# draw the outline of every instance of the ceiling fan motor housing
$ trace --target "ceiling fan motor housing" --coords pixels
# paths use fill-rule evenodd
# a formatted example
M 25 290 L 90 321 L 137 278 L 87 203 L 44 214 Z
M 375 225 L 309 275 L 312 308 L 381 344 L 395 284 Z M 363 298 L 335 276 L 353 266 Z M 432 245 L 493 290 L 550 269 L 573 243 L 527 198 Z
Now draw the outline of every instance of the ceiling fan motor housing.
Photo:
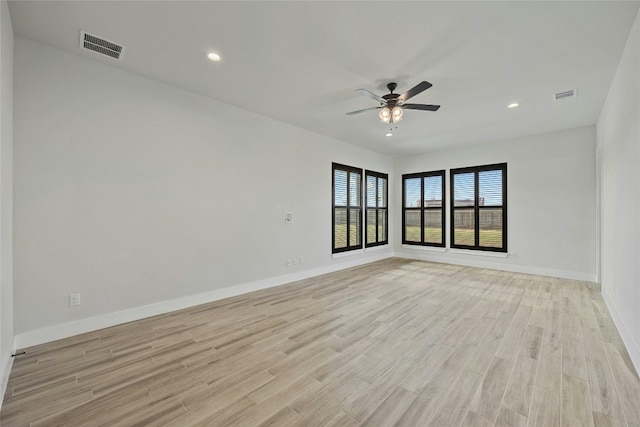
M 390 108 L 392 108 L 398 104 L 398 100 L 399 96 L 398 94 L 387 94 L 382 96 L 382 98 L 386 100 L 386 105 Z

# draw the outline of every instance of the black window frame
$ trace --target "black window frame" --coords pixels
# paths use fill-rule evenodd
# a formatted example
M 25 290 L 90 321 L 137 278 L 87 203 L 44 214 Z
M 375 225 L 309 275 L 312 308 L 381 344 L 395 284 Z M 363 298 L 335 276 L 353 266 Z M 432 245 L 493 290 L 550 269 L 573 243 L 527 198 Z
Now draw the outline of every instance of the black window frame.
M 449 203 L 450 217 L 450 240 L 451 248 L 507 253 L 508 249 L 507 244 L 508 240 L 507 199 L 507 162 L 487 165 L 450 169 L 450 199 Z M 502 247 L 500 248 L 480 245 L 480 211 L 484 209 L 496 209 L 498 208 L 502 209 Z M 502 170 L 502 206 L 497 206 L 493 205 L 489 206 L 480 205 L 479 176 L 480 172 L 494 171 L 495 170 Z M 474 214 L 474 238 L 475 246 L 456 244 L 455 237 L 455 214 L 456 210 L 473 210 Z M 455 207 L 455 175 L 473 173 L 474 175 L 474 195 L 473 206 Z
M 367 170 L 366 169 L 363 183 L 365 200 L 362 211 L 364 216 L 364 226 L 363 230 L 365 247 L 374 247 L 388 244 L 389 215 L 388 204 L 388 195 L 389 185 L 388 174 Z M 369 207 L 369 192 L 367 191 L 368 179 L 370 177 L 376 178 L 376 198 L 376 207 Z M 376 234 L 376 241 L 372 243 L 368 243 L 368 234 L 369 218 L 368 214 L 369 210 L 374 210 L 376 221 L 374 225 Z M 385 194 L 384 207 L 378 206 L 379 196 L 378 192 L 379 186 L 377 181 L 384 178 L 385 186 Z M 384 235 L 382 239 L 380 239 L 379 232 L 379 212 L 385 211 L 386 222 L 386 226 L 384 229 Z
M 362 181 L 363 183 L 363 169 L 333 162 L 332 165 L 332 254 L 362 249 L 363 247 L 363 222 L 362 218 L 363 206 Z M 346 247 L 336 248 L 336 209 L 345 209 L 346 207 Z M 336 205 L 336 194 L 335 170 L 339 170 L 347 172 L 347 183 L 346 206 Z M 350 185 L 351 173 L 357 173 L 360 175 L 359 202 L 359 206 L 350 206 Z M 359 210 L 359 230 L 356 232 L 360 235 L 359 244 L 349 246 L 351 231 L 349 226 L 352 214 L 354 210 Z
M 445 170 L 436 170 L 438 171 L 421 172 L 402 175 L 402 244 L 423 246 L 440 247 L 446 247 L 446 233 L 445 229 L 446 221 L 446 193 Z M 442 243 L 425 242 L 424 229 L 424 221 L 425 211 L 441 209 L 441 231 Z M 442 187 L 441 192 L 443 200 L 440 207 L 433 207 L 425 206 L 424 187 L 424 178 L 432 177 L 437 176 L 441 177 Z M 406 237 L 406 211 L 420 211 L 420 242 L 408 241 Z M 419 207 L 407 207 L 406 194 L 406 181 L 409 179 L 415 179 L 420 178 L 420 190 L 421 198 Z

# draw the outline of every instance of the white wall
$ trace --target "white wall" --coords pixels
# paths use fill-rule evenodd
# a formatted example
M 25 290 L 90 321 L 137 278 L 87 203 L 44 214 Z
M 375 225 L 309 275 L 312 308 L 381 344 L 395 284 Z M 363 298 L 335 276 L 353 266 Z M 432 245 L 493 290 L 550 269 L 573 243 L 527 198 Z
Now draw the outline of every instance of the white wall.
M 602 156 L 601 209 L 601 275 L 602 293 L 636 367 L 640 371 L 640 175 L 640 13 L 630 33 L 624 52 L 597 124 L 598 149 Z
M 11 363 L 11 354 L 14 349 L 13 296 L 13 201 L 13 97 L 13 51 L 14 45 L 12 25 L 6 1 L 2 0 L 0 4 L 0 195 L 0 343 L 0 405 L 8 379 Z
M 394 226 L 396 238 L 394 249 L 395 255 L 445 262 L 585 280 L 595 280 L 595 128 L 592 126 L 486 144 L 470 146 L 395 159 L 394 206 L 402 206 L 402 174 L 446 169 L 447 187 L 447 201 L 449 197 L 449 169 L 455 168 L 507 162 L 508 257 L 490 257 L 485 253 L 465 254 L 424 250 L 403 246 L 401 242 L 401 212 L 396 213 Z M 450 245 L 449 232 L 449 211 L 447 208 L 447 245 Z
M 393 159 L 94 62 L 16 36 L 14 105 L 15 159 L 15 326 L 19 347 L 126 320 L 119 312 L 136 317 L 226 294 L 213 291 L 252 283 L 259 287 L 392 255 L 389 249 L 334 260 L 331 255 L 331 161 L 392 173 Z M 285 258 L 304 256 L 304 264 L 285 268 Z M 82 305 L 68 307 L 69 293 L 81 293 Z M 288 211 L 294 213 L 294 223 L 286 226 L 283 215 Z M 181 304 L 158 305 L 146 310 L 147 305 L 177 299 Z
M 0 190 L 1 194 L 0 201 L 0 392 L 3 397 L 8 379 L 12 361 L 11 354 L 14 349 L 14 313 L 13 290 L 13 54 L 14 44 L 13 31 L 7 3 L 3 0 L 0 4 Z

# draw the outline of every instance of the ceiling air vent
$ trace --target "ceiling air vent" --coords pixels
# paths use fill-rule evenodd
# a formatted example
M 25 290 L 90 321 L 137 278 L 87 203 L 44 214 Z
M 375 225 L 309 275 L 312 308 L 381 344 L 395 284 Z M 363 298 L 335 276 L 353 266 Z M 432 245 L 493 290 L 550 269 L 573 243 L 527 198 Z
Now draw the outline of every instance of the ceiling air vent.
M 80 44 L 81 48 L 93 51 L 103 55 L 105 55 L 118 60 L 121 60 L 125 50 L 125 47 L 116 43 L 112 42 L 100 37 L 81 31 Z
M 571 89 L 566 91 L 560 92 L 555 94 L 555 100 L 558 101 L 569 99 L 574 97 L 577 96 L 577 89 Z

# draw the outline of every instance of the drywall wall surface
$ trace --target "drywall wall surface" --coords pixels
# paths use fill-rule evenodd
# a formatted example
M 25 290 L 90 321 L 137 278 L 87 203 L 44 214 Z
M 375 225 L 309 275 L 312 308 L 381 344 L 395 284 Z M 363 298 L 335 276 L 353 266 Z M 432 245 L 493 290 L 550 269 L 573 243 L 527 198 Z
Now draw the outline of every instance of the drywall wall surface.
M 12 26 L 7 1 L 0 1 L 0 195 L 0 342 L 0 396 L 4 396 L 5 388 L 9 373 L 14 340 L 13 272 L 13 104 L 13 54 L 14 42 Z
M 77 56 L 17 37 L 15 45 L 15 291 L 16 333 L 23 333 L 78 320 L 277 277 L 353 263 L 373 256 L 367 252 L 344 258 L 331 257 L 332 161 L 391 174 L 393 159 L 340 142 Z M 70 293 L 81 293 L 81 305 L 72 307 L 68 305 Z M 284 260 L 302 256 L 304 262 L 287 267 Z M 374 253 L 377 258 L 391 255 L 390 247 Z M 285 212 L 293 212 L 293 223 L 285 224 Z
M 598 148 L 601 158 L 601 206 L 600 215 L 601 249 L 601 277 L 602 293 L 636 367 L 640 372 L 640 191 L 640 13 L 636 19 L 631 31 L 622 57 L 597 124 L 597 136 Z
M 396 158 L 394 168 L 395 173 L 394 204 L 400 207 L 402 203 L 402 174 L 446 169 L 447 246 L 450 247 L 449 224 L 449 169 L 507 162 L 507 203 L 508 257 L 494 257 L 478 251 L 472 254 L 455 253 L 450 250 L 443 252 L 431 251 L 402 244 L 402 214 L 397 212 L 394 225 L 396 238 L 394 250 L 397 255 L 484 267 L 595 281 L 595 126 L 585 127 L 485 144 L 431 152 L 422 155 Z

